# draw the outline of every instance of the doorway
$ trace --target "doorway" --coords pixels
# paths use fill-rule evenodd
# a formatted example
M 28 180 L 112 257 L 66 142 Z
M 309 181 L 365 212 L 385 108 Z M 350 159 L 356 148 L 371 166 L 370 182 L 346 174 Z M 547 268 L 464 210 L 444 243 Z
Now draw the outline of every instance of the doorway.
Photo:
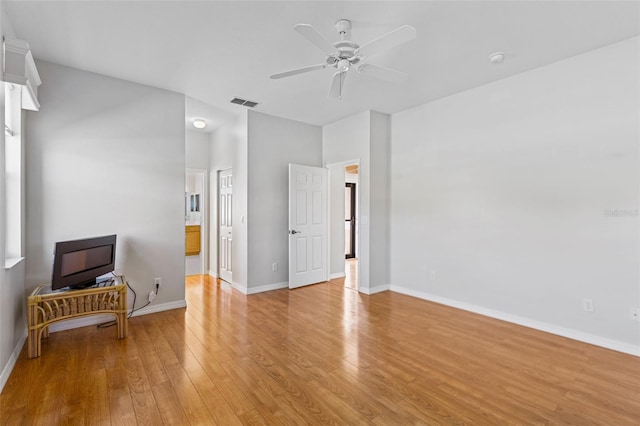
M 189 234 L 185 239 L 185 276 L 198 275 L 204 274 L 207 269 L 208 250 L 207 239 L 207 227 L 208 223 L 207 214 L 207 203 L 204 197 L 207 192 L 207 170 L 199 169 L 186 169 L 185 178 L 185 232 Z M 195 237 L 191 233 L 196 233 Z
M 344 283 L 345 287 L 358 290 L 358 254 L 359 250 L 358 243 L 358 221 L 359 211 L 358 204 L 359 196 L 358 192 L 359 174 L 359 163 L 349 163 L 344 166 L 344 182 L 345 200 L 344 205 L 345 213 L 344 217 L 345 221 L 344 235 L 345 241 L 345 251 L 344 272 L 345 276 Z
M 345 259 L 352 259 L 356 257 L 356 183 L 346 182 L 345 185 Z

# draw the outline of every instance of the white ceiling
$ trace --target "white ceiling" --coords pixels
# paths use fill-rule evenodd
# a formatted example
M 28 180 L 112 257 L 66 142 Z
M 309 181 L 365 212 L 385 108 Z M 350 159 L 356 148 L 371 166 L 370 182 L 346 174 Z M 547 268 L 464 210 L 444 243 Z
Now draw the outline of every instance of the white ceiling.
M 36 58 L 182 93 L 193 99 L 198 114 L 211 114 L 212 128 L 224 120 L 225 115 L 245 108 L 228 103 L 234 96 L 260 102 L 257 111 L 319 125 L 323 125 L 366 109 L 393 113 L 640 34 L 639 3 L 635 1 L 493 1 L 418 1 L 408 2 L 386 1 L 319 2 L 309 1 L 254 2 L 186 1 L 4 1 L 5 9 L 18 38 L 28 41 Z M 333 69 L 325 69 L 280 80 L 268 79 L 274 73 L 323 62 L 325 55 L 291 29 L 298 23 L 312 23 L 329 41 L 338 39 L 333 24 L 338 18 L 349 18 L 353 23 L 352 38 L 362 45 L 404 24 L 417 28 L 417 39 L 392 51 L 375 56 L 370 62 L 410 73 L 409 81 L 399 84 L 387 83 L 350 71 L 341 101 L 328 99 L 327 94 Z M 496 51 L 507 52 L 507 60 L 501 65 L 492 65 L 487 56 Z

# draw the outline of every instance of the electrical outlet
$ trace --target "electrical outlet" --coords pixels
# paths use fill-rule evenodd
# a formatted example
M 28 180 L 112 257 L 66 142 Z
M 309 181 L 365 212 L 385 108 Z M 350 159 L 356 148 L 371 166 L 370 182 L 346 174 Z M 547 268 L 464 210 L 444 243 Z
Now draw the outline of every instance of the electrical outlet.
M 156 277 L 155 279 L 154 277 L 154 288 L 157 288 L 161 286 L 161 279 L 160 277 Z
M 594 312 L 594 303 L 593 299 L 589 299 L 585 298 L 584 300 L 583 298 L 583 310 L 586 312 Z
M 148 301 L 151 303 L 156 297 L 156 293 L 154 291 L 150 291 L 148 297 Z
M 431 270 L 430 273 L 430 279 L 431 281 L 435 281 L 436 279 L 436 272 L 435 270 Z
M 278 269 L 278 263 L 276 262 L 275 261 L 272 265 L 272 271 L 277 271 Z
M 631 319 L 633 320 L 640 321 L 640 308 L 632 308 L 630 314 Z

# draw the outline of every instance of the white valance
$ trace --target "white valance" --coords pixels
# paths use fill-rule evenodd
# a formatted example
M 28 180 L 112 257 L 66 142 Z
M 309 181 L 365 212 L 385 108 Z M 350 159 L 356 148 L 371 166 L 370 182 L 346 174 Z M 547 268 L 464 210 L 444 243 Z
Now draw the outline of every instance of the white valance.
M 8 38 L 4 40 L 4 56 L 3 81 L 9 83 L 14 84 L 20 87 L 22 92 L 22 108 L 27 110 L 38 111 L 40 106 L 37 96 L 38 87 L 41 83 L 35 64 L 34 60 L 27 42 L 20 40 Z

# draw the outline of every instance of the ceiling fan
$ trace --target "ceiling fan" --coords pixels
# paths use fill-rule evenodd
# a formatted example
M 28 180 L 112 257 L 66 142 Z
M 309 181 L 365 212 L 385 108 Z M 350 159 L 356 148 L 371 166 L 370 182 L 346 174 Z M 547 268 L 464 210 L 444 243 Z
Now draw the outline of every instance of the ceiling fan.
M 326 57 L 325 63 L 295 69 L 272 75 L 270 79 L 278 79 L 325 68 L 332 67 L 337 69 L 333 76 L 328 97 L 341 99 L 345 80 L 348 71 L 353 67 L 360 73 L 391 82 L 400 82 L 405 80 L 409 75 L 403 72 L 371 64 L 366 61 L 369 57 L 414 39 L 417 35 L 414 27 L 405 25 L 362 46 L 350 40 L 351 22 L 347 19 L 341 19 L 334 23 L 340 37 L 338 41 L 331 43 L 318 32 L 311 24 L 297 24 L 293 29 L 325 53 Z

